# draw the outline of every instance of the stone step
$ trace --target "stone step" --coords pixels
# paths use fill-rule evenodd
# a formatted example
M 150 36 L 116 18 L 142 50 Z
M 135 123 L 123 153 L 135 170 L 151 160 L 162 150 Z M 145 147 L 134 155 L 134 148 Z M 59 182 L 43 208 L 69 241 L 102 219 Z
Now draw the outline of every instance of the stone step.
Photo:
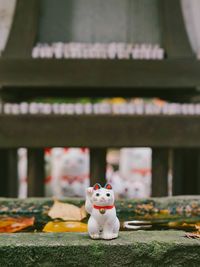
M 136 232 L 120 232 L 119 238 L 110 241 L 104 240 L 91 240 L 87 233 L 27 233 L 1 234 L 0 239 L 0 266 L 77 266 L 137 266 L 200 266 L 200 239 L 190 239 L 185 236 L 185 232 L 181 231 L 138 231 Z

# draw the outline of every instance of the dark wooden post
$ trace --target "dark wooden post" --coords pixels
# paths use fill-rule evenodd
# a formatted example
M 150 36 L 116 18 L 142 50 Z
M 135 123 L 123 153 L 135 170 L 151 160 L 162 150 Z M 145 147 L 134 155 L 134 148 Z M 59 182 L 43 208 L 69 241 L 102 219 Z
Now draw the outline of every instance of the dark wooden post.
M 173 149 L 173 174 L 172 191 L 172 195 L 179 195 L 183 194 L 184 190 L 184 186 L 183 181 L 184 181 L 183 176 L 183 151 L 180 149 Z
M 200 175 L 200 171 L 199 173 L 200 168 L 199 166 L 200 160 L 200 156 L 199 149 L 174 149 L 173 154 L 173 195 L 180 195 L 195 194 L 199 194 L 200 192 L 200 181 L 199 183 Z
M 17 149 L 1 149 L 0 152 L 0 185 L 1 183 L 0 190 L 0 197 L 17 197 L 18 195 L 18 181 L 17 162 Z
M 7 160 L 8 164 L 7 169 L 7 176 L 8 182 L 7 180 L 8 186 L 8 197 L 18 197 L 18 160 L 17 149 L 9 149 L 7 152 Z
M 168 194 L 168 180 L 169 160 L 169 150 L 164 148 L 153 148 L 152 151 L 152 197 L 158 197 L 167 196 Z
M 31 148 L 29 149 L 28 150 L 28 197 L 43 197 L 44 195 L 45 172 L 44 157 L 44 149 L 35 149 Z
M 7 186 L 7 153 L 6 149 L 0 149 L 0 186 L 1 184 L 0 189 L 0 197 L 7 197 L 8 193 Z
M 200 192 L 200 149 L 198 149 L 198 150 L 197 154 L 198 152 L 197 157 L 197 193 L 199 196 Z
M 103 187 L 106 183 L 106 149 L 104 148 L 91 148 L 90 151 L 90 185 L 92 186 L 96 183 L 100 183 Z

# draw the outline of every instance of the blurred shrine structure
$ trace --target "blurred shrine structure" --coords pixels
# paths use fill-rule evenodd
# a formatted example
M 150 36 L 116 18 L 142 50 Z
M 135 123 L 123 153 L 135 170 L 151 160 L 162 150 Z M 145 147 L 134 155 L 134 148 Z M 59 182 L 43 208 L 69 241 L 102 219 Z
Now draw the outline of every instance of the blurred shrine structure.
M 200 72 L 200 63 L 197 59 L 189 38 L 180 0 L 168 0 L 164 1 L 150 0 L 131 0 L 114 2 L 110 0 L 102 1 L 87 0 L 83 1 L 25 0 L 17 0 L 12 2 L 15 6 L 12 24 L 9 31 L 8 38 L 0 59 L 0 93 L 2 101 L 17 102 L 24 101 L 37 97 L 112 97 L 116 96 L 127 97 L 158 97 L 167 101 L 186 102 L 191 103 L 199 98 Z M 17 197 L 18 188 L 17 167 L 17 148 L 22 147 L 28 148 L 28 197 L 35 197 L 44 196 L 44 149 L 52 147 L 88 147 L 90 151 L 90 180 L 91 184 L 98 182 L 105 185 L 106 152 L 108 148 L 135 147 L 152 147 L 152 197 L 168 196 L 168 169 L 173 168 L 173 195 L 200 194 L 200 116 L 194 115 L 147 115 L 72 115 L 68 116 L 52 115 L 10 115 L 0 114 L 0 197 Z M 165 49 L 165 56 L 164 60 L 88 59 L 33 59 L 31 55 L 34 45 L 39 42 L 47 43 L 56 41 L 70 42 L 74 41 L 91 42 L 101 42 L 158 43 Z

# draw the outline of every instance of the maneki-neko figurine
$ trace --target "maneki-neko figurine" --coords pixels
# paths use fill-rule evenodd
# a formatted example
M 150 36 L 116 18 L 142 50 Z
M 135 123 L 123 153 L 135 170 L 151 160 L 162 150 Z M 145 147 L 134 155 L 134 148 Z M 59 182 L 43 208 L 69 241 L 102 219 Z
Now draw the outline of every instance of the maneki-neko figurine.
M 118 235 L 120 224 L 118 219 L 116 215 L 116 210 L 114 204 L 114 193 L 110 184 L 106 184 L 103 188 L 100 184 L 96 183 L 93 187 L 88 187 L 86 190 L 86 202 L 85 206 L 86 210 L 90 215 L 88 223 L 88 230 L 89 234 L 92 239 L 113 239 L 118 237 Z

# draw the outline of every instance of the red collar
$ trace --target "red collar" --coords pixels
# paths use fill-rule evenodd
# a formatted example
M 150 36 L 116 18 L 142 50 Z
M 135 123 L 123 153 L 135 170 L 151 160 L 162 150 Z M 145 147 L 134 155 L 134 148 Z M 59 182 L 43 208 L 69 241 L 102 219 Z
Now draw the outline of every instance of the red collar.
M 98 206 L 94 205 L 92 206 L 96 209 L 111 209 L 115 206 L 114 205 L 110 206 Z

